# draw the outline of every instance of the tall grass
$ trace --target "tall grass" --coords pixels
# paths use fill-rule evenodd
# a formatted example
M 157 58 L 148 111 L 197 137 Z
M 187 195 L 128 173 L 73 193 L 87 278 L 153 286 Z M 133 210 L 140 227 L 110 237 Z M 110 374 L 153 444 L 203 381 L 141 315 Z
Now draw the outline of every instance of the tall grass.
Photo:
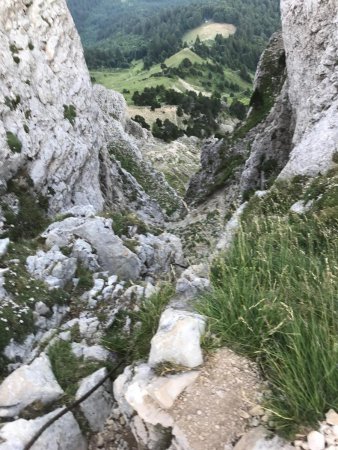
M 330 408 L 338 408 L 338 243 L 337 228 L 328 225 L 313 215 L 307 219 L 280 217 L 262 217 L 244 224 L 230 252 L 216 261 L 211 270 L 213 290 L 201 299 L 198 306 L 199 312 L 209 317 L 210 332 L 217 336 L 221 343 L 258 361 L 266 377 L 271 383 L 271 395 L 266 406 L 274 415 L 275 426 L 287 433 L 291 433 L 297 426 L 314 424 Z

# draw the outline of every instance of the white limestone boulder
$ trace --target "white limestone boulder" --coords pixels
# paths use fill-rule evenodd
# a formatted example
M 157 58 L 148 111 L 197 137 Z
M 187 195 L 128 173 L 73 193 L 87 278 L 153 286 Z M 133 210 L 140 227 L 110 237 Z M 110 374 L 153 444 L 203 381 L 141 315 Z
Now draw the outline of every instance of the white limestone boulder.
M 50 426 L 41 436 L 33 446 L 31 450 L 86 450 L 87 446 L 86 442 L 82 434 L 79 426 L 72 413 L 69 412 Z M 5 424 L 0 430 L 0 450 L 23 450 L 25 446 L 29 441 L 40 429 L 43 425 L 60 412 L 62 407 L 42 417 L 32 420 L 27 420 L 21 419 Z
M 56 380 L 51 368 L 49 358 L 44 354 L 37 358 L 29 365 L 25 365 L 16 370 L 7 377 L 0 386 L 0 417 L 12 417 L 16 416 L 26 407 L 37 401 L 47 404 L 56 400 L 64 393 L 62 389 Z
M 62 254 L 58 246 L 55 246 L 47 252 L 39 250 L 36 255 L 27 257 L 27 271 L 34 277 L 47 283 L 50 287 L 57 288 L 62 288 L 74 278 L 77 267 L 77 260 L 74 258 L 69 258 Z
M 160 321 L 158 330 L 151 342 L 151 349 L 149 359 L 149 364 L 153 367 L 162 362 L 169 362 L 191 368 L 197 367 L 203 363 L 203 357 L 200 344 L 200 340 L 205 330 L 205 321 L 203 317 L 197 314 L 169 308 L 162 314 Z
M 77 358 L 83 358 L 87 361 L 91 361 L 106 362 L 109 357 L 109 352 L 103 346 L 99 345 L 88 346 L 82 343 L 78 343 L 72 342 L 72 351 Z
M 183 373 L 175 375 L 171 375 L 167 377 L 158 377 L 148 385 L 147 390 L 148 394 L 159 404 L 161 408 L 166 409 L 170 409 L 174 404 L 179 395 L 189 386 L 195 382 L 199 375 L 199 371 L 191 371 L 189 372 Z
M 134 367 L 130 366 L 125 369 L 123 373 L 114 381 L 114 397 L 118 404 L 119 412 L 121 412 L 128 423 L 137 441 L 146 449 L 156 450 L 163 447 L 163 440 L 164 436 L 172 435 L 174 441 L 181 442 L 183 434 L 178 425 L 174 420 L 169 409 L 173 404 L 179 395 L 190 385 L 195 381 L 198 376 L 198 372 L 193 372 L 180 374 L 167 377 L 157 377 L 149 365 L 145 364 L 141 364 Z M 190 447 L 182 447 L 178 446 L 173 448 L 184 449 L 188 450 Z
M 97 432 L 101 430 L 111 413 L 113 404 L 112 389 L 111 381 L 108 379 L 87 399 L 81 403 L 80 407 L 90 426 L 91 430 Z M 76 401 L 92 389 L 96 385 L 107 376 L 107 368 L 102 368 L 81 381 L 80 386 L 76 394 Z

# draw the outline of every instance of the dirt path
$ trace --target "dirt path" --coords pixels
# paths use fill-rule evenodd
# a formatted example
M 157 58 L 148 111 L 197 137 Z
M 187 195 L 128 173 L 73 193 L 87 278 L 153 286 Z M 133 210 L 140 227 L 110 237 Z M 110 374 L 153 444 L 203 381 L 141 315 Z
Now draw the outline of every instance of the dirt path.
M 259 403 L 263 387 L 256 367 L 246 359 L 237 355 L 224 347 L 208 359 L 202 369 L 197 381 L 183 393 L 170 411 L 179 427 L 187 438 L 192 450 L 224 450 L 228 444 L 229 448 L 245 433 L 250 416 L 249 411 Z

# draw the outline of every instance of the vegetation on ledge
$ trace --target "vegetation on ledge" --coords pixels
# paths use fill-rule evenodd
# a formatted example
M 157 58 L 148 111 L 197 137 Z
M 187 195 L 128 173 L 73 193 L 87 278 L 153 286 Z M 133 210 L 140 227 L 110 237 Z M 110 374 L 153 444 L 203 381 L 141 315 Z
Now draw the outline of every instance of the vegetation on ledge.
M 306 180 L 298 178 L 288 183 L 277 184 L 268 195 L 260 199 L 253 197 L 242 221 L 242 227 L 229 253 L 213 262 L 211 272 L 213 289 L 200 300 L 198 310 L 209 318 L 210 334 L 216 337 L 217 345 L 226 345 L 238 352 L 257 360 L 270 384 L 271 394 L 266 405 L 267 410 L 272 413 L 275 426 L 281 433 L 290 435 L 301 427 L 309 425 L 314 426 L 330 408 L 335 408 L 338 394 L 337 362 L 338 316 L 337 294 L 338 290 L 338 208 L 337 173 L 333 171 L 326 177 L 320 177 L 306 184 Z M 289 211 L 290 206 L 301 198 L 314 201 L 311 209 L 300 216 Z

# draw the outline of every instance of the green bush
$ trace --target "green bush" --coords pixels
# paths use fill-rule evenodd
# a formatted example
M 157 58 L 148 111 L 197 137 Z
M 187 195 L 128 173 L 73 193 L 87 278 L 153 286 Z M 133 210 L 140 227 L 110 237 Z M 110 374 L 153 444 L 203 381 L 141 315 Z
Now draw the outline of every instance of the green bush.
M 324 216 L 313 213 L 302 219 L 293 215 L 274 216 L 272 211 L 270 216 L 261 214 L 254 220 L 247 217 L 229 253 L 215 261 L 211 269 L 212 291 L 204 296 L 199 303 L 198 310 L 209 318 L 210 334 L 216 335 L 220 343 L 258 361 L 266 378 L 270 383 L 272 393 L 266 407 L 272 412 L 276 428 L 290 435 L 298 426 L 309 425 L 314 426 L 327 410 L 337 406 L 338 390 L 337 362 L 338 354 L 338 306 L 337 302 L 338 282 L 337 270 L 338 264 L 338 215 L 328 221 L 323 220 Z

